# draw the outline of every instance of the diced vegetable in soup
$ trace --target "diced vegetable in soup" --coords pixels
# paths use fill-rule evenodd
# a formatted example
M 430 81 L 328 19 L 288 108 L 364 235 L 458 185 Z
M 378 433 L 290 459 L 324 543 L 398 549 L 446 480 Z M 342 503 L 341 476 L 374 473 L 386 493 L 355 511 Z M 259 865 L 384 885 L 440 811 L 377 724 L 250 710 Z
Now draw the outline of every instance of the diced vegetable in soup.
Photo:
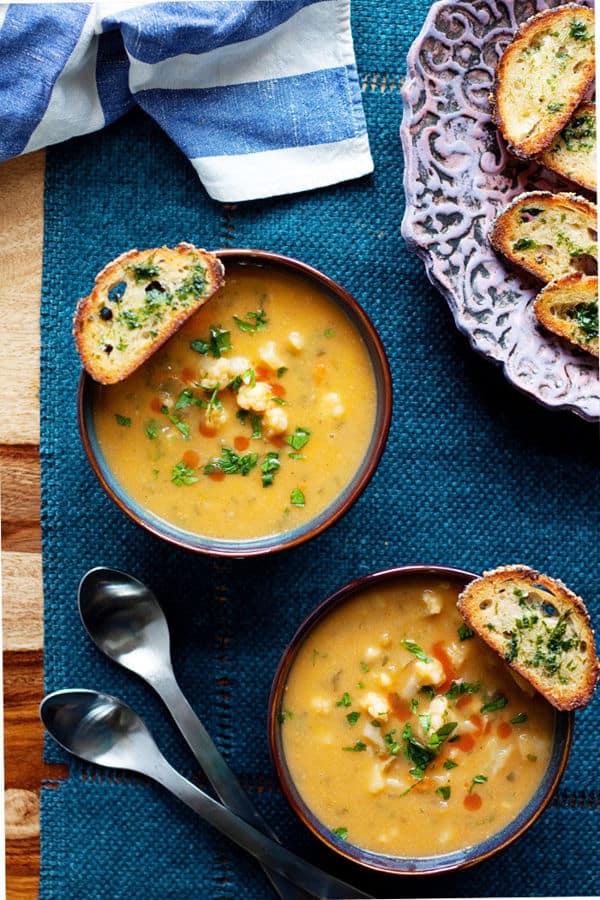
M 284 755 L 292 778 L 304 802 L 327 828 L 354 844 L 385 855 L 424 856 L 452 851 L 478 842 L 501 830 L 526 806 L 541 781 L 551 753 L 554 724 L 554 711 L 539 694 L 525 693 L 512 678 L 506 665 L 466 626 L 455 607 L 460 584 L 417 576 L 374 586 L 345 601 L 317 624 L 302 644 L 289 673 L 280 713 Z
M 167 344 L 124 382 L 100 389 L 95 407 L 95 424 L 100 446 L 109 467 L 135 501 L 170 523 L 189 532 L 224 539 L 250 539 L 288 531 L 314 518 L 334 501 L 351 480 L 366 454 L 374 429 L 376 398 L 374 375 L 366 347 L 349 318 L 324 290 L 302 277 L 282 269 L 228 264 L 225 287 L 175 334 Z

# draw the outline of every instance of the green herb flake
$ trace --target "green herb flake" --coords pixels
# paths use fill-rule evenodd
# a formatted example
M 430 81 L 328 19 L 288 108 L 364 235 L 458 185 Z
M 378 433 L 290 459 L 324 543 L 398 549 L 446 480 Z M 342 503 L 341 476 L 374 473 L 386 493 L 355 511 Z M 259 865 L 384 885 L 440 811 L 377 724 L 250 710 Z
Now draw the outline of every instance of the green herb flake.
M 221 458 L 212 458 L 204 467 L 204 474 L 209 475 L 219 470 L 226 474 L 240 474 L 246 477 L 252 469 L 257 465 L 258 459 L 258 454 L 254 453 L 250 453 L 242 455 L 237 454 L 229 448 L 223 447 L 221 453 Z
M 154 262 L 152 258 L 149 258 L 146 264 L 134 265 L 128 267 L 136 283 L 145 281 L 149 281 L 158 277 L 160 273 L 159 267 Z
M 209 328 L 209 340 L 205 341 L 200 339 L 193 340 L 190 344 L 191 349 L 202 355 L 210 354 L 214 358 L 220 358 L 222 354 L 232 349 L 229 331 L 223 329 L 219 326 L 211 325 Z
M 305 507 L 305 498 L 304 494 L 300 488 L 296 488 L 292 490 L 290 497 L 290 502 L 293 506 L 300 507 Z
M 459 723 L 455 722 L 447 722 L 442 727 L 432 734 L 429 739 L 428 746 L 437 752 L 446 739 L 450 736 Z
M 360 662 L 360 667 L 362 671 L 366 673 L 369 671 L 369 667 L 367 663 L 363 661 Z
M 180 461 L 172 468 L 171 481 L 177 486 L 190 485 L 198 481 L 200 479 L 194 474 L 195 470 L 189 467 L 182 461 Z
M 570 24 L 570 35 L 573 39 L 585 41 L 591 40 L 593 36 L 588 32 L 586 23 L 574 20 Z
M 327 328 L 324 332 L 324 336 L 327 338 L 331 338 L 335 336 L 335 330 L 332 328 Z
M 348 722 L 353 727 L 357 722 L 361 714 L 359 711 L 354 711 L 347 714 L 346 718 Z
M 350 696 L 348 692 L 344 692 L 341 699 L 335 703 L 337 707 L 348 707 L 352 705 L 352 701 Z
M 416 698 L 412 698 L 409 705 L 410 707 L 411 713 L 414 714 L 417 712 L 419 704 L 417 699 Z
M 435 695 L 435 688 L 431 685 L 425 685 L 420 688 L 420 692 L 432 699 Z
M 234 320 L 241 331 L 248 333 L 256 333 L 256 332 L 264 329 L 268 324 L 265 311 L 262 309 L 245 313 L 244 319 L 242 319 L 237 316 L 233 316 Z
M 191 294 L 195 298 L 205 295 L 207 284 L 207 275 L 205 267 L 201 263 L 196 263 L 190 271 L 189 274 L 183 281 L 176 290 L 177 298 L 182 301 L 186 301 Z
M 474 637 L 475 633 L 466 623 L 462 623 L 457 630 L 459 638 L 461 642 L 470 639 Z
M 460 682 L 453 681 L 449 689 L 444 696 L 451 700 L 456 699 L 464 694 L 473 694 L 479 692 L 481 688 L 480 682 L 468 682 L 464 681 Z
M 552 102 L 547 105 L 547 111 L 551 113 L 558 113 L 564 108 L 565 104 L 562 102 Z
M 448 759 L 444 762 L 443 767 L 444 769 L 449 770 L 453 769 L 453 768 L 457 767 L 458 764 L 452 760 Z
M 297 427 L 293 435 L 286 435 L 286 442 L 296 451 L 301 450 L 307 443 L 312 433 L 306 429 Z
M 349 747 L 345 747 L 341 748 L 345 751 L 356 752 L 363 752 L 367 750 L 367 745 L 359 739 L 353 746 Z
M 250 419 L 252 430 L 251 439 L 260 439 L 262 436 L 262 416 L 254 414 L 250 415 Z
M 493 712 L 501 709 L 505 707 L 508 702 L 507 698 L 503 695 L 499 695 L 498 697 L 491 701 L 484 704 L 480 709 L 480 713 Z
M 118 413 L 114 415 L 118 425 L 128 427 L 130 427 L 132 422 L 131 418 L 122 415 Z
M 513 243 L 513 249 L 517 251 L 522 251 L 530 249 L 538 248 L 538 243 L 532 238 L 525 237 L 519 239 Z
M 477 774 L 473 779 L 469 788 L 469 793 L 471 792 L 476 784 L 482 784 L 488 781 L 487 776 L 481 774 Z
M 348 829 L 344 827 L 339 827 L 334 829 L 332 833 L 342 840 L 346 841 L 348 834 Z
M 161 411 L 177 429 L 182 434 L 185 439 L 189 439 L 190 433 L 189 424 L 170 414 L 169 409 L 165 405 L 161 406 Z
M 279 471 L 280 467 L 279 452 L 267 452 L 264 460 L 260 467 L 262 474 L 262 483 L 263 487 L 267 487 L 273 484 L 275 474 Z
M 190 388 L 185 388 L 180 394 L 175 405 L 175 410 L 185 409 L 190 406 L 206 407 L 206 401 L 195 396 Z
M 393 729 L 389 732 L 384 735 L 384 740 L 387 746 L 388 751 L 391 756 L 395 756 L 399 753 L 402 748 L 400 743 L 396 742 L 393 736 L 396 732 L 396 729 Z
M 520 724 L 528 720 L 528 715 L 525 713 L 518 713 L 510 719 L 511 724 Z
M 145 427 L 145 433 L 148 438 L 152 440 L 158 438 L 160 431 L 160 427 L 156 421 L 153 419 L 146 422 Z
M 435 794 L 441 797 L 445 802 L 449 799 L 451 794 L 451 790 L 450 786 L 446 785 L 440 787 L 436 789 Z
M 569 311 L 569 318 L 575 322 L 582 333 L 584 341 L 588 342 L 599 336 L 599 326 L 598 301 L 587 303 L 579 303 Z
M 381 728 L 381 723 L 379 720 L 373 719 L 370 724 L 374 727 L 377 728 Z
M 284 366 L 282 366 L 277 369 L 277 375 L 278 379 L 281 379 L 284 374 L 288 371 L 288 367 Z
M 292 719 L 293 717 L 293 712 L 292 712 L 288 710 L 282 710 L 279 714 L 279 721 L 281 724 L 287 720 L 285 719 Z
M 433 661 L 432 657 L 429 657 L 419 645 L 413 641 L 408 639 L 404 639 L 400 641 L 401 645 L 420 660 L 424 662 L 428 663 Z

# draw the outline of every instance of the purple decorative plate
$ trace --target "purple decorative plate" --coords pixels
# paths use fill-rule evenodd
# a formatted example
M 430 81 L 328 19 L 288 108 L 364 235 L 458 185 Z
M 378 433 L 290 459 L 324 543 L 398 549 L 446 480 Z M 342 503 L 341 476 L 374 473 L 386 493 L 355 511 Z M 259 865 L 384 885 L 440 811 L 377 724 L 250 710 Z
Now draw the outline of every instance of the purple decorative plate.
M 532 302 L 541 286 L 508 266 L 489 246 L 487 236 L 490 225 L 502 208 L 517 194 L 531 189 L 574 190 L 537 164 L 515 160 L 506 151 L 491 120 L 489 99 L 496 63 L 521 22 L 537 12 L 560 4 L 543 0 L 504 3 L 500 0 L 441 0 L 432 6 L 422 29 L 407 57 L 407 78 L 402 90 L 403 118 L 400 131 L 405 161 L 404 183 L 406 206 L 401 235 L 423 260 L 429 280 L 446 296 L 458 328 L 467 335 L 474 349 L 502 365 L 509 382 L 550 409 L 569 409 L 588 421 L 600 421 L 600 382 L 596 358 L 568 347 L 536 324 Z

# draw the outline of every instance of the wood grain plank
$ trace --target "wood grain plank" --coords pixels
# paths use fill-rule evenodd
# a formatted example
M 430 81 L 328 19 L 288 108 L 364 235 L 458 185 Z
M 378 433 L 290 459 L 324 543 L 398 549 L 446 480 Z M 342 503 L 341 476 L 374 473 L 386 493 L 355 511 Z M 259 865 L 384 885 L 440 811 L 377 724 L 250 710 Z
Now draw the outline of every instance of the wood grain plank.
M 2 512 L 2 550 L 37 553 L 41 552 L 40 527 L 40 463 L 38 447 L 29 445 L 0 445 L 0 492 Z
M 0 357 L 0 384 L 2 388 L 2 403 L 0 407 L 0 444 L 39 444 L 39 308 L 41 285 L 43 242 L 43 196 L 45 161 L 44 150 L 2 163 L 0 167 L 0 207 L 2 211 L 2 226 L 0 230 L 0 319 L 3 324 L 3 345 Z
M 3 648 L 5 652 L 14 651 L 43 650 L 43 602 L 42 559 L 40 553 L 4 552 L 2 560 L 3 614 Z

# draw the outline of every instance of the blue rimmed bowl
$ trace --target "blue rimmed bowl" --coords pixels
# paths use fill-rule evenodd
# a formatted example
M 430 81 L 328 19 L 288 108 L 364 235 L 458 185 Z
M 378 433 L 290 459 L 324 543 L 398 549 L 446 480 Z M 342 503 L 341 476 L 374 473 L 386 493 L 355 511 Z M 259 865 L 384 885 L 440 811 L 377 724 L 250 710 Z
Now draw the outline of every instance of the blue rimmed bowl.
M 538 818 L 550 802 L 566 767 L 572 741 L 574 722 L 573 713 L 555 710 L 552 748 L 547 768 L 537 789 L 528 803 L 507 826 L 484 840 L 455 851 L 424 856 L 409 856 L 387 855 L 368 850 L 339 837 L 317 818 L 298 791 L 286 760 L 282 734 L 285 721 L 284 706 L 285 690 L 290 672 L 300 649 L 310 637 L 314 628 L 335 609 L 366 589 L 389 582 L 425 575 L 452 581 L 461 589 L 477 576 L 467 571 L 441 566 L 415 565 L 389 569 L 358 578 L 337 590 L 318 605 L 301 624 L 284 652 L 275 675 L 269 700 L 268 717 L 269 740 L 272 760 L 284 794 L 293 810 L 313 834 L 332 850 L 347 859 L 364 867 L 389 874 L 408 875 L 434 875 L 469 867 L 494 855 L 518 839 Z M 432 830 L 432 842 L 436 836 Z
M 373 371 L 376 389 L 375 421 L 368 447 L 353 477 L 329 506 L 312 519 L 297 528 L 256 539 L 232 540 L 219 539 L 181 529 L 155 514 L 133 499 L 125 486 L 115 477 L 102 451 L 95 426 L 94 409 L 97 393 L 101 388 L 84 371 L 81 375 L 78 392 L 78 416 L 81 439 L 90 464 L 105 491 L 118 507 L 134 521 L 152 534 L 174 545 L 208 555 L 240 558 L 271 553 L 298 545 L 322 532 L 345 514 L 365 489 L 377 466 L 385 446 L 390 425 L 392 408 L 392 387 L 390 371 L 383 345 L 369 317 L 355 299 L 342 287 L 320 271 L 300 261 L 266 251 L 250 249 L 226 249 L 215 252 L 225 265 L 232 263 L 261 267 L 279 267 L 298 274 L 315 283 L 326 292 L 347 317 L 366 347 Z

